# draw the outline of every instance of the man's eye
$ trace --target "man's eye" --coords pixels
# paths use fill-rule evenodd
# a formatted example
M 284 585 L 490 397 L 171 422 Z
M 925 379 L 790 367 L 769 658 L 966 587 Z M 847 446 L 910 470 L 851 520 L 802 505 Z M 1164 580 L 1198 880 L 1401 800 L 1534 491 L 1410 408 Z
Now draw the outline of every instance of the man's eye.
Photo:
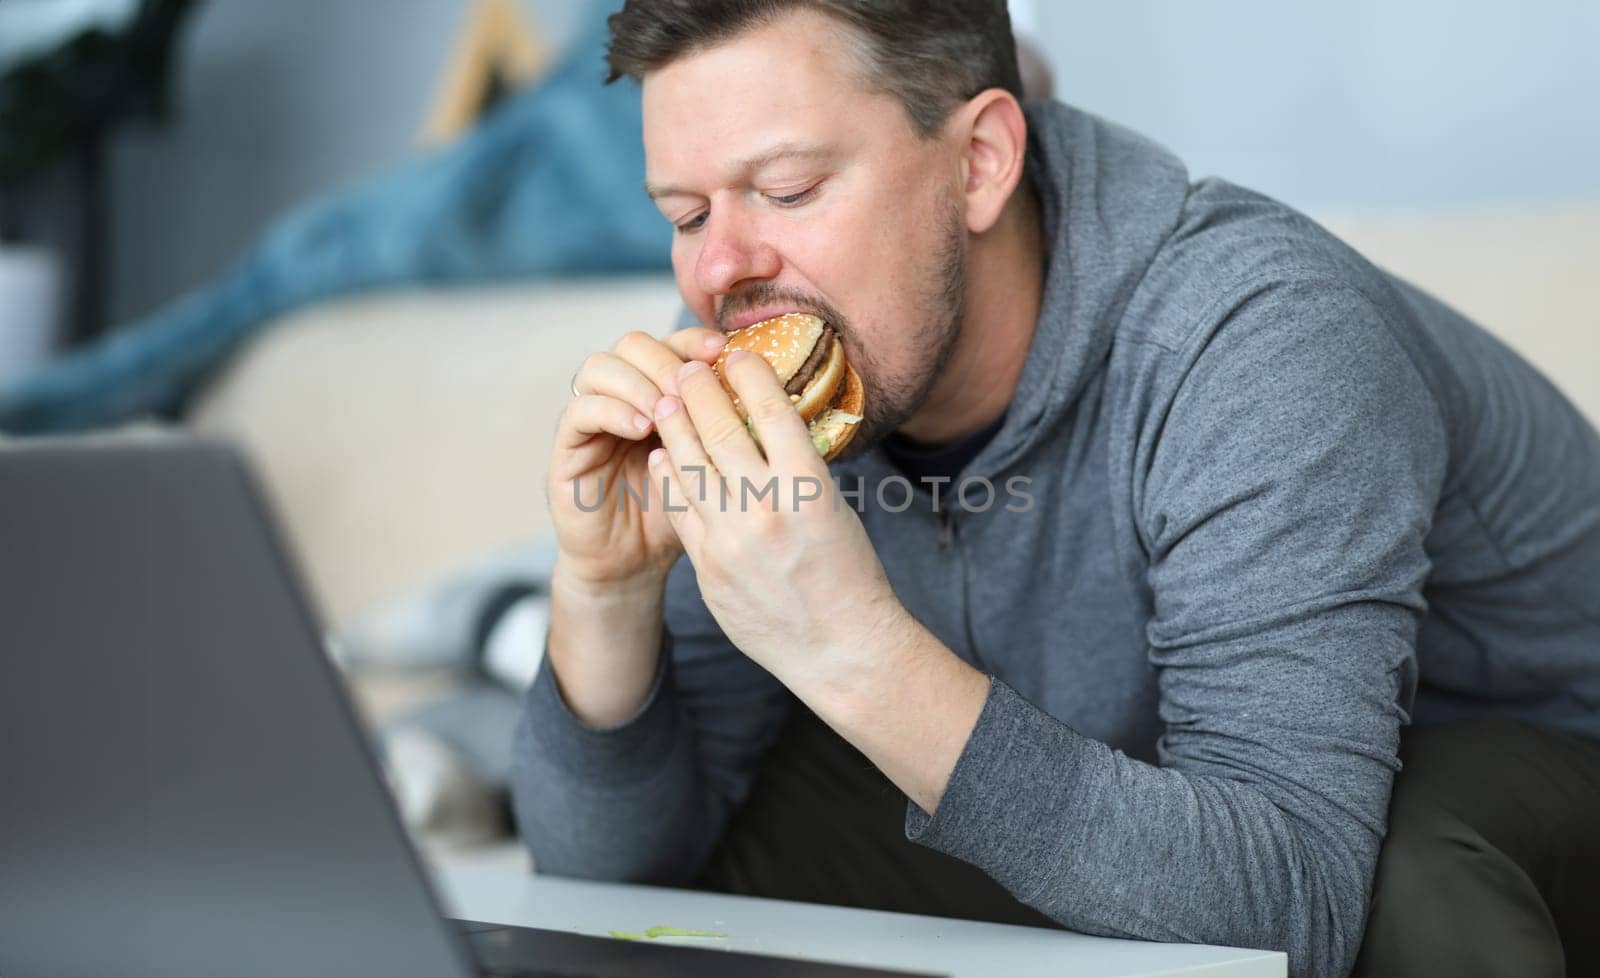
M 702 211 L 693 218 L 688 221 L 675 225 L 677 231 L 681 233 L 690 233 L 699 229 L 703 226 L 708 217 L 708 211 Z
M 790 207 L 797 206 L 811 199 L 818 191 L 819 186 L 815 185 L 802 191 L 793 194 L 781 196 L 768 195 L 768 201 L 782 207 Z

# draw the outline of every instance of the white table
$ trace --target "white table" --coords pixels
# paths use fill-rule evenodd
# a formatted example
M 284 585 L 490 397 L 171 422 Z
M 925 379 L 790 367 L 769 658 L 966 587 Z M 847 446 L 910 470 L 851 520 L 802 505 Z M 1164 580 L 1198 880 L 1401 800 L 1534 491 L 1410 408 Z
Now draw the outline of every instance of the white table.
M 1287 960 L 1282 953 L 1196 945 L 1179 945 L 1097 938 L 1062 931 L 641 886 L 578 881 L 467 867 L 444 867 L 434 871 L 448 913 L 459 918 L 604 936 L 611 930 L 639 933 L 656 924 L 726 933 L 727 939 L 662 938 L 660 942 L 716 947 L 761 954 L 948 974 L 953 978 L 1150 978 L 1179 975 L 1213 978 L 1285 978 Z

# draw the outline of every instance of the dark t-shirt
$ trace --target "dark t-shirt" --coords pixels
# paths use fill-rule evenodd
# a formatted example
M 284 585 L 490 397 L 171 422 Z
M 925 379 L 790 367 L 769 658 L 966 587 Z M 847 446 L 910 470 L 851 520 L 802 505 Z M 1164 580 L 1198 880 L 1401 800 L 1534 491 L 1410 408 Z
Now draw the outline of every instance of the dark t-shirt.
M 1006 416 L 1004 411 L 999 418 L 981 430 L 950 444 L 941 446 L 927 446 L 897 434 L 891 434 L 882 442 L 882 448 L 888 460 L 920 490 L 932 492 L 934 484 L 946 489 L 946 483 L 923 484 L 922 478 L 955 480 L 967 463 L 977 455 L 1002 427 Z

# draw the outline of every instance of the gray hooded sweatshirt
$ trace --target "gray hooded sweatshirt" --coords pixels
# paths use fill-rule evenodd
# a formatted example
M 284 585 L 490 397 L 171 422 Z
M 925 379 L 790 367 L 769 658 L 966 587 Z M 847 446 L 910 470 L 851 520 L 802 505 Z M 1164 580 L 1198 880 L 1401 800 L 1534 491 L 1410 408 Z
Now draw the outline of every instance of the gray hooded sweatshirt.
M 844 489 L 862 487 L 862 519 L 903 605 L 961 658 L 994 678 L 988 698 L 933 817 L 907 803 L 907 838 L 976 865 L 1025 903 L 1069 928 L 1098 935 L 1284 949 L 1294 975 L 1345 975 L 1360 944 L 1403 724 L 1495 713 L 1600 737 L 1600 436 L 1544 378 L 1481 328 L 1366 261 L 1297 211 L 1218 179 L 1192 181 L 1178 158 L 1136 134 L 1059 103 L 1030 104 L 1030 176 L 1040 196 L 1048 255 L 1042 310 L 1014 400 L 1000 429 L 933 508 L 930 493 L 914 498 L 878 449 L 833 467 Z M 663 653 L 654 690 L 637 716 L 614 729 L 586 729 L 565 708 L 547 663 L 530 689 L 515 746 L 514 801 L 521 831 L 542 873 L 681 885 L 702 867 L 794 701 L 784 688 L 729 643 L 702 604 L 687 560 L 669 576 Z

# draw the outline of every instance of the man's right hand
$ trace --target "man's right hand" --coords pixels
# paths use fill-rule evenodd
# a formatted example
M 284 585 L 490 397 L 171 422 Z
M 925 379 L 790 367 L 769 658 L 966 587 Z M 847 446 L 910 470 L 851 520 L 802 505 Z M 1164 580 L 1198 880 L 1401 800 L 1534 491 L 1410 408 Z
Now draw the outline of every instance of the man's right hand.
M 638 331 L 626 335 L 608 351 L 592 354 L 583 361 L 572 382 L 577 395 L 570 400 L 559 419 L 549 474 L 549 502 L 564 576 L 569 582 L 600 586 L 663 578 L 683 551 L 662 504 L 661 486 L 649 486 L 648 453 L 660 444 L 653 423 L 654 404 L 662 395 L 676 393 L 677 370 L 689 359 L 713 362 L 726 341 L 719 330 L 698 327 L 677 331 L 660 340 Z
M 589 727 L 604 728 L 626 722 L 646 703 L 659 656 L 666 574 L 683 551 L 662 501 L 662 486 L 649 486 L 648 455 L 660 443 L 653 422 L 654 403 L 665 394 L 677 394 L 677 370 L 690 359 L 713 362 L 725 343 L 719 330 L 696 328 L 676 331 L 660 341 L 640 331 L 626 335 L 609 351 L 588 356 L 573 379 L 576 394 L 560 415 L 550 468 L 549 501 L 559 548 L 551 583 L 551 621 L 546 651 L 559 689 L 572 714 Z

